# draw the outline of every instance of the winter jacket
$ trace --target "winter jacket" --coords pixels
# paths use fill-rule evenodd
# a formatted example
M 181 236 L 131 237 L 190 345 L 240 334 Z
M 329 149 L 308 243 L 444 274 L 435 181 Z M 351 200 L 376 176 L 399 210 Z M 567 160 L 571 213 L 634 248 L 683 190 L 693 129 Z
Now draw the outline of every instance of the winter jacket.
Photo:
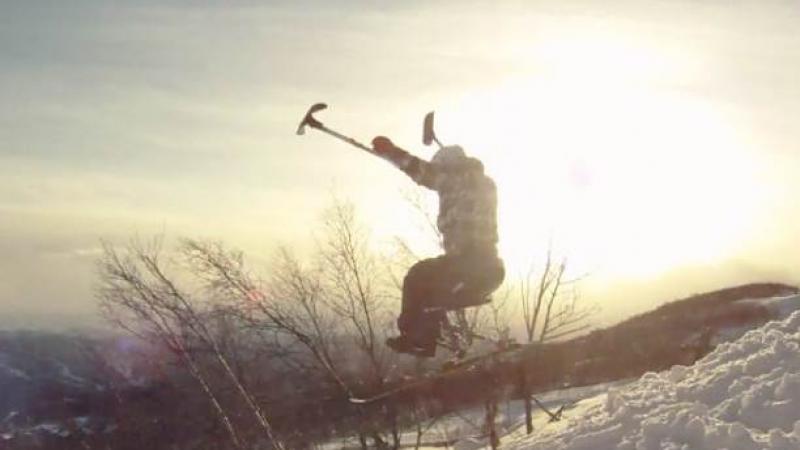
M 497 226 L 497 201 L 496 186 L 492 179 L 485 175 L 483 165 L 477 158 L 465 158 L 461 164 L 444 166 L 423 160 L 397 147 L 379 154 L 399 168 L 418 184 L 437 192 L 439 197 L 439 213 L 436 225 L 442 234 L 445 253 L 449 255 L 458 255 L 474 253 L 496 255 L 496 245 L 498 241 Z

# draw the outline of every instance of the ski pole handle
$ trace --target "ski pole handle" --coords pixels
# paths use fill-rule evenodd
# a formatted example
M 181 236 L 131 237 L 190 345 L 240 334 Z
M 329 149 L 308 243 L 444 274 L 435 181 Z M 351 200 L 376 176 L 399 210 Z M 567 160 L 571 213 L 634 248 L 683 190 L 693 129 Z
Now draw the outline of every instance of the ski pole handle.
M 370 153 L 375 154 L 373 149 L 350 137 L 348 137 L 326 127 L 320 123 L 319 126 L 315 126 L 313 127 L 347 143 Z
M 305 128 L 309 127 L 317 129 L 326 133 L 349 144 L 373 154 L 375 154 L 373 149 L 359 142 L 352 138 L 348 137 L 326 127 L 318 120 L 313 117 L 313 114 L 328 107 L 325 103 L 317 103 L 311 106 L 298 127 L 296 134 L 301 135 L 305 134 Z

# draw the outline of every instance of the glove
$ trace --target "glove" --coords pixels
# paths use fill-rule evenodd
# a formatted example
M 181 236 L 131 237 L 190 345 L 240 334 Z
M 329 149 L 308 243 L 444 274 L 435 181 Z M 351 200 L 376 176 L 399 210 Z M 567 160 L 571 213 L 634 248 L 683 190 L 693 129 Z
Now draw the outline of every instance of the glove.
M 376 136 L 372 141 L 373 150 L 378 154 L 385 154 L 391 151 L 395 146 L 389 138 L 382 136 Z

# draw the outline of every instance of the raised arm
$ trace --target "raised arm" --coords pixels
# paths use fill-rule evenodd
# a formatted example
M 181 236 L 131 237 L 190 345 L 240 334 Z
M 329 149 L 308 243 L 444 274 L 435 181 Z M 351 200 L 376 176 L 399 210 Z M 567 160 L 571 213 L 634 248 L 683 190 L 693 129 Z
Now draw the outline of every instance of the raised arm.
M 379 136 L 373 139 L 372 144 L 374 153 L 390 162 L 408 175 L 413 180 L 417 183 L 432 190 L 437 190 L 437 182 L 439 175 L 437 168 L 429 162 L 417 157 L 402 149 L 396 146 L 387 138 L 382 136 Z

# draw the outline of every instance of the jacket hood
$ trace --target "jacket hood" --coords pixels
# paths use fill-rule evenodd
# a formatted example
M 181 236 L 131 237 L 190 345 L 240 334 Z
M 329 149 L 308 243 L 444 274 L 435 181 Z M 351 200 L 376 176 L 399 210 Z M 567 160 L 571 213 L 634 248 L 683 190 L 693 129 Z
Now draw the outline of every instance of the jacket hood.
M 484 167 L 481 161 L 476 158 L 467 156 L 462 147 L 456 145 L 451 146 L 446 146 L 437 151 L 431 159 L 431 164 L 435 165 L 447 172 L 461 172 L 463 171 L 483 173 Z

